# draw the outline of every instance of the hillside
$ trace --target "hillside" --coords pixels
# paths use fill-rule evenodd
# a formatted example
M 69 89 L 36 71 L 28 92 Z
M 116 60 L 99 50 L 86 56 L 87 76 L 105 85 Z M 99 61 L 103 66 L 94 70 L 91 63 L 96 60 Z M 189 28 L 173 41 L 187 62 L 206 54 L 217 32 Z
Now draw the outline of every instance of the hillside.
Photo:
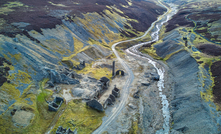
M 220 70 L 221 66 L 221 2 L 217 0 L 162 0 L 157 1 L 153 0 L 64 0 L 60 1 L 56 0 L 47 1 L 43 0 L 0 0 L 0 7 L 0 133 L 29 133 L 33 134 L 42 133 L 52 134 L 60 132 L 86 134 L 90 133 L 99 134 L 125 133 L 134 134 L 146 133 L 155 134 L 167 133 L 176 134 L 185 133 L 189 134 L 220 133 L 221 127 L 221 86 L 220 82 L 221 78 Z
M 147 53 L 153 57 L 162 61 L 167 64 L 173 76 L 175 84 L 172 92 L 170 112 L 171 112 L 171 133 L 220 133 L 220 116 L 220 72 L 219 70 L 221 57 L 220 56 L 220 17 L 220 1 L 184 1 L 180 0 L 178 1 L 168 1 L 179 5 L 178 12 L 165 24 L 161 30 L 159 41 L 143 46 L 140 50 L 145 53 Z
M 80 76 L 76 75 L 77 70 L 72 68 L 85 61 L 89 72 L 96 78 L 99 79 L 101 75 L 93 73 L 100 70 L 98 69 L 91 71 L 90 67 L 97 59 L 107 57 L 112 55 L 110 49 L 113 43 L 122 40 L 139 36 L 150 27 L 151 23 L 156 20 L 158 16 L 164 13 L 167 10 L 154 1 L 128 0 L 83 0 L 79 1 L 75 0 L 67 0 L 59 1 L 55 0 L 49 1 L 42 0 L 38 1 L 31 0 L 0 0 L 0 60 L 1 69 L 0 88 L 0 121 L 0 131 L 7 133 L 34 133 L 38 130 L 38 133 L 45 133 L 49 126 L 55 122 L 58 118 L 59 114 L 53 113 L 47 111 L 47 104 L 44 100 L 51 100 L 47 97 L 52 95 L 52 91 L 44 89 L 47 85 L 52 86 L 59 84 L 66 84 L 75 85 L 81 83 Z M 68 71 L 74 74 L 72 78 L 63 75 Z M 90 129 L 90 132 L 100 125 L 98 123 Z M 58 113 L 67 107 L 63 105 Z

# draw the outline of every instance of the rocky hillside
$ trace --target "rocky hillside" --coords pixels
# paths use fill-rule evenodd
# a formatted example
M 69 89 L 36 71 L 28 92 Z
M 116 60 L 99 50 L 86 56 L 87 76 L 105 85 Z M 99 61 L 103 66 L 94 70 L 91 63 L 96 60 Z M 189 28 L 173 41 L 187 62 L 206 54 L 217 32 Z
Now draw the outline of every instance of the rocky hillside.
M 41 0 L 36 1 L 32 0 L 0 0 L 0 64 L 1 68 L 0 79 L 0 128 L 1 132 L 14 133 L 22 133 L 36 130 L 39 124 L 46 125 L 37 131 L 44 133 L 52 121 L 54 116 L 58 118 L 55 113 L 49 113 L 42 108 L 48 107 L 44 102 L 45 97 L 52 92 L 42 90 L 49 79 L 51 85 L 56 84 L 78 84 L 80 76 L 76 75 L 76 70 L 72 68 L 78 65 L 85 60 L 87 66 L 91 66 L 91 63 L 99 58 L 106 57 L 111 54 L 110 49 L 111 45 L 115 42 L 121 40 L 138 36 L 148 29 L 152 22 L 156 20 L 158 16 L 164 13 L 166 9 L 158 5 L 155 1 L 131 0 L 70 0 L 65 0 L 61 1 L 53 0 L 49 1 Z M 73 74 L 71 78 L 69 76 Z M 22 121 L 20 118 L 24 118 Z
M 220 51 L 220 24 L 219 25 L 220 19 L 221 3 L 218 1 L 194 1 L 186 2 L 181 0 L 173 2 L 179 5 L 179 10 L 176 15 L 173 16 L 161 30 L 161 36 L 159 41 L 152 44 L 145 45 L 141 50 L 143 52 L 153 56 L 157 59 L 162 60 L 168 65 L 174 78 L 175 86 L 172 93 L 173 97 L 171 101 L 171 106 L 170 110 L 171 114 L 171 133 L 220 133 L 220 80 L 220 70 L 219 72 L 221 58 Z

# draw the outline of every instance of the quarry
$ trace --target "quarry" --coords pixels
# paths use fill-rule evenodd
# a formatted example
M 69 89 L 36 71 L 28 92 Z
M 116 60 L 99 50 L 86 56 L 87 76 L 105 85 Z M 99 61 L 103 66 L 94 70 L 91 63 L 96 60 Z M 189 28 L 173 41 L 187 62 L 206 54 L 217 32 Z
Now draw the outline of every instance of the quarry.
M 221 2 L 217 0 L 107 0 L 65 0 L 61 1 L 53 0 L 49 1 L 41 0 L 37 1 L 27 0 L 1 0 L 0 5 L 0 133 L 5 134 L 23 133 L 42 134 L 173 134 L 219 134 L 221 130 L 221 93 L 220 88 L 221 42 Z

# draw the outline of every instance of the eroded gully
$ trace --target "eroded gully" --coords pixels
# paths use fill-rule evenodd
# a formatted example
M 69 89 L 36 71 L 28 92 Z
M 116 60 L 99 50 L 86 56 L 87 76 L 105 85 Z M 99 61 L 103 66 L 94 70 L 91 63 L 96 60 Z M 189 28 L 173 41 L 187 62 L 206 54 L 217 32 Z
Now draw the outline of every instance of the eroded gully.
M 124 87 L 121 92 L 122 96 L 121 101 L 117 108 L 116 108 L 112 111 L 111 115 L 109 115 L 107 119 L 103 120 L 102 124 L 98 129 L 93 132 L 93 134 L 99 134 L 103 132 L 106 128 L 121 112 L 124 107 L 125 107 L 127 99 L 129 95 L 130 87 L 134 79 L 134 76 L 132 71 L 123 59 L 121 58 L 120 57 L 115 49 L 116 46 L 122 43 L 124 43 L 144 38 L 147 34 L 151 32 L 151 34 L 152 40 L 147 42 L 142 43 L 135 45 L 132 47 L 127 49 L 126 52 L 137 57 L 145 59 L 156 68 L 157 71 L 160 76 L 160 79 L 157 84 L 159 92 L 159 96 L 161 97 L 162 109 L 162 113 L 164 118 L 163 129 L 160 130 L 155 133 L 169 133 L 170 126 L 169 125 L 170 116 L 169 107 L 169 103 L 166 97 L 163 93 L 164 83 L 164 73 L 165 71 L 163 67 L 157 62 L 152 59 L 149 58 L 140 52 L 139 53 L 138 48 L 144 45 L 158 40 L 159 38 L 159 33 L 160 29 L 164 23 L 166 23 L 170 18 L 170 17 L 176 13 L 176 9 L 174 5 L 171 5 L 171 9 L 170 9 L 160 2 L 163 6 L 167 8 L 167 12 L 165 13 L 161 16 L 156 21 L 152 23 L 150 28 L 145 32 L 145 34 L 140 37 L 116 43 L 112 46 L 112 50 L 116 56 L 118 60 L 124 68 L 126 72 L 127 72 L 129 76 L 126 82 Z

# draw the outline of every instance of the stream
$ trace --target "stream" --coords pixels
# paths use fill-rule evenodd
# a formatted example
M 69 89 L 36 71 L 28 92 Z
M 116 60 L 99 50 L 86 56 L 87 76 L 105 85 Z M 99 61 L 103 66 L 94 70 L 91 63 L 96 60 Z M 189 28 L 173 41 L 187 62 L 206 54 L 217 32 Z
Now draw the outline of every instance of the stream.
M 164 86 L 164 73 L 165 71 L 163 67 L 159 67 L 159 64 L 155 61 L 149 58 L 145 57 L 146 56 L 137 50 L 143 45 L 148 44 L 159 40 L 159 33 L 162 26 L 165 23 L 175 14 L 176 14 L 177 11 L 174 5 L 171 5 L 171 7 L 172 11 L 165 16 L 167 17 L 160 19 L 162 20 L 156 20 L 158 21 L 154 22 L 156 28 L 153 28 L 152 31 L 151 36 L 152 40 L 147 42 L 142 43 L 135 45 L 130 48 L 127 49 L 126 52 L 133 55 L 138 57 L 140 58 L 147 59 L 150 64 L 152 64 L 157 71 L 157 72 L 160 77 L 160 79 L 157 84 L 159 92 L 159 95 L 161 99 L 162 109 L 162 113 L 164 118 L 163 129 L 157 131 L 156 134 L 160 134 L 165 133 L 163 134 L 168 134 L 170 129 L 170 125 L 169 124 L 170 120 L 169 103 L 166 97 L 167 96 L 162 93 Z M 169 9 L 168 10 L 169 12 Z
M 141 36 L 137 38 L 118 42 L 112 45 L 112 50 L 116 56 L 118 60 L 124 68 L 128 74 L 129 76 L 121 92 L 122 96 L 119 105 L 114 108 L 111 113 L 108 117 L 103 118 L 103 122 L 101 126 L 92 133 L 95 134 L 99 134 L 103 132 L 106 128 L 121 112 L 125 106 L 126 104 L 127 99 L 129 96 L 130 90 L 130 86 L 133 82 L 134 76 L 132 71 L 127 64 L 119 55 L 115 48 L 118 45 L 122 43 L 128 42 L 144 38 L 150 31 L 151 33 L 152 40 L 151 41 L 138 44 L 126 50 L 126 52 L 139 57 L 148 59 L 149 63 L 153 64 L 157 71 L 160 76 L 160 81 L 158 82 L 159 94 L 161 98 L 162 104 L 163 105 L 162 109 L 164 120 L 163 129 L 156 133 L 168 133 L 170 128 L 169 123 L 170 118 L 169 107 L 168 109 L 169 104 L 165 95 L 163 95 L 162 90 L 164 87 L 164 68 L 158 68 L 157 66 L 157 62 L 140 55 L 144 55 L 142 53 L 138 52 L 138 48 L 145 44 L 153 42 L 158 40 L 159 38 L 159 32 L 162 25 L 170 19 L 170 17 L 176 13 L 175 6 L 172 6 L 172 11 L 159 1 L 160 4 L 167 8 L 167 12 L 160 16 L 156 21 L 152 23 L 148 30 Z M 139 54 L 134 54 L 137 53 Z

